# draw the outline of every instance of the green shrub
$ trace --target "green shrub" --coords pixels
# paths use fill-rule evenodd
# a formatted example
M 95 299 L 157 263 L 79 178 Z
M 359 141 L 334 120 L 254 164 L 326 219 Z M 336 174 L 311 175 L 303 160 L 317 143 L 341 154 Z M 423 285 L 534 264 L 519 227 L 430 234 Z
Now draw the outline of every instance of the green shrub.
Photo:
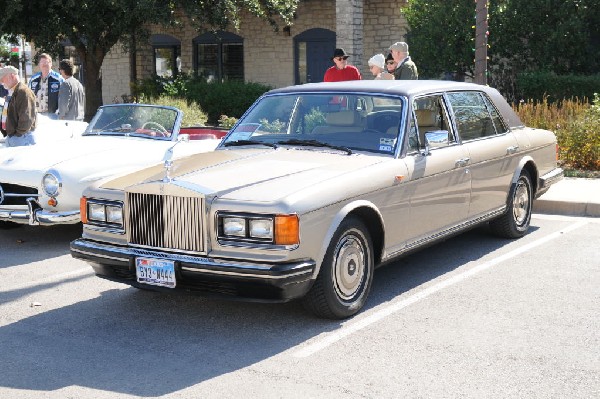
M 183 111 L 183 117 L 182 126 L 186 127 L 191 126 L 204 126 L 207 122 L 208 118 L 206 113 L 196 104 L 189 101 L 183 98 L 179 98 L 162 95 L 157 97 L 149 98 L 142 96 L 140 98 L 142 103 L 162 105 L 175 107 Z
M 238 118 L 252 105 L 255 100 L 271 88 L 266 85 L 255 83 L 247 83 L 239 81 L 228 81 L 221 83 L 208 83 L 202 79 L 192 77 L 185 74 L 180 74 L 174 79 L 155 77 L 143 80 L 135 84 L 133 89 L 136 96 L 144 96 L 153 98 L 167 93 L 169 96 L 185 98 L 191 102 L 197 103 L 207 115 L 209 123 L 216 125 L 221 115 L 227 115 L 231 117 Z
M 238 118 L 233 117 L 229 117 L 226 115 L 222 115 L 219 117 L 218 126 L 221 127 L 229 129 L 230 129 L 234 126 L 238 119 Z
M 600 92 L 600 74 L 588 76 L 580 75 L 558 75 L 548 72 L 532 72 L 519 74 L 516 83 L 518 92 L 521 97 L 540 101 L 545 100 L 552 103 L 568 98 L 577 98 L 590 100 L 594 98 L 594 93 Z
M 529 100 L 513 107 L 525 125 L 536 128 L 551 130 L 555 132 L 559 148 L 559 159 L 565 168 L 577 170 L 600 171 L 600 135 L 598 131 L 600 124 L 600 96 L 595 94 L 592 106 L 586 100 L 572 99 L 550 103 L 546 97 L 540 102 Z
M 197 79 L 190 82 L 188 89 L 188 97 L 199 103 L 208 115 L 209 121 L 216 123 L 221 115 L 227 115 L 231 117 L 240 118 L 243 114 L 254 102 L 259 97 L 271 88 L 268 86 L 256 83 L 246 83 L 238 81 L 232 81 L 220 83 L 207 83 L 201 80 Z
M 560 135 L 559 139 L 560 157 L 566 164 L 575 169 L 594 170 L 600 170 L 600 97 L 596 93 L 593 105 L 583 113 L 582 117 L 571 121 Z

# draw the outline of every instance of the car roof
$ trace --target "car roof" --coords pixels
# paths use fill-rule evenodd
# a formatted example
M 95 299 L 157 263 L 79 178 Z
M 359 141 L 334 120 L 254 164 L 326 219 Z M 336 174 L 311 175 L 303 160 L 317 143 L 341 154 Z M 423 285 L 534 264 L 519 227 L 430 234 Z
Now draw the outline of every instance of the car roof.
M 511 128 L 523 126 L 523 123 L 504 98 L 496 89 L 487 86 L 471 83 L 440 80 L 360 80 L 356 81 L 328 82 L 310 83 L 285 87 L 271 90 L 267 94 L 305 93 L 324 92 L 332 91 L 341 92 L 367 92 L 371 93 L 376 92 L 384 94 L 397 95 L 411 97 L 426 94 L 430 94 L 442 92 L 461 91 L 481 91 L 486 93 L 494 103 Z
M 357 81 L 327 82 L 311 83 L 286 87 L 278 89 L 272 90 L 271 93 L 289 92 L 298 92 L 327 91 L 331 90 L 336 91 L 351 91 L 370 92 L 374 91 L 392 94 L 408 96 L 427 92 L 461 90 L 481 90 L 483 86 L 470 83 L 434 80 L 359 80 Z

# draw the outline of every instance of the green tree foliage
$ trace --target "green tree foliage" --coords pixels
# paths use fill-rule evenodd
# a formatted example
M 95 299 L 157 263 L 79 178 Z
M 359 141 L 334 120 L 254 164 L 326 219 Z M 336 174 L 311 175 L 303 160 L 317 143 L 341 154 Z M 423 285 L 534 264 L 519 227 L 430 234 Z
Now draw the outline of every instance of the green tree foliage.
M 600 0 L 488 0 L 489 28 L 488 68 L 490 85 L 497 87 L 507 95 L 514 94 L 517 75 L 522 72 L 541 71 L 552 72 L 559 75 L 570 74 L 594 74 L 600 70 Z M 463 76 L 472 76 L 474 67 L 475 5 L 474 0 L 410 0 L 408 7 L 404 10 L 410 29 L 407 40 L 410 46 L 410 51 L 424 77 L 437 78 L 448 72 Z
M 0 0 L 0 8 L 3 14 L 0 20 L 0 31 L 5 34 L 24 35 L 28 41 L 33 41 L 37 48 L 57 55 L 61 41 L 68 39 L 75 48 L 82 62 L 84 70 L 86 97 L 86 115 L 88 119 L 102 103 L 102 80 L 100 69 L 106 55 L 114 45 L 120 42 L 126 45 L 132 44 L 135 37 L 143 37 L 148 33 L 146 27 L 150 24 L 176 25 L 182 22 L 175 19 L 175 10 L 185 10 L 194 24 L 199 27 L 225 28 L 229 26 L 238 26 L 241 10 L 245 9 L 276 27 L 276 16 L 290 25 L 298 0 L 171 0 L 167 1 L 149 0 Z
M 421 78 L 439 78 L 445 73 L 454 73 L 459 80 L 467 76 L 473 77 L 474 57 L 474 30 L 471 26 L 475 24 L 475 5 L 473 0 L 457 0 L 453 1 L 439 0 L 412 0 L 403 11 L 407 19 L 410 28 L 407 38 L 410 54 L 417 64 Z

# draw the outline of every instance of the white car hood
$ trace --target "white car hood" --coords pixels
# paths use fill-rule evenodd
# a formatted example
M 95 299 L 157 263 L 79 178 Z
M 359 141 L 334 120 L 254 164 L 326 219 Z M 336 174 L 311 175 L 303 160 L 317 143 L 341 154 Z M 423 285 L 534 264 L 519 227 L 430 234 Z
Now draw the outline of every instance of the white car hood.
M 137 164 L 144 165 L 161 161 L 165 152 L 176 143 L 168 141 L 159 142 L 142 138 L 97 136 L 86 136 L 39 146 L 38 145 L 21 147 L 7 148 L 0 151 L 0 174 L 10 171 L 35 171 L 44 172 L 51 168 L 61 167 L 66 170 L 86 169 L 89 165 L 100 171 L 110 169 L 119 165 L 133 165 Z M 180 143 L 177 147 L 193 146 L 192 143 Z

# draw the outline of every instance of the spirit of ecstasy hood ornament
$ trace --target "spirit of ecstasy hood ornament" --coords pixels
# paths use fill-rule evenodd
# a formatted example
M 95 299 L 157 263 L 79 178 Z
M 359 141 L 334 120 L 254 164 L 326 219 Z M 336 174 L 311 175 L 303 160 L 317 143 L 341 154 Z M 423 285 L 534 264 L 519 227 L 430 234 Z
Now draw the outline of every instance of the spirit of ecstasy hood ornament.
M 189 135 L 185 134 L 181 134 L 183 135 L 179 135 L 177 142 L 166 151 L 163 159 L 163 163 L 165 170 L 165 175 L 162 181 L 168 183 L 173 180 L 170 174 L 171 170 L 173 166 L 173 150 L 175 146 L 182 142 L 189 142 Z

